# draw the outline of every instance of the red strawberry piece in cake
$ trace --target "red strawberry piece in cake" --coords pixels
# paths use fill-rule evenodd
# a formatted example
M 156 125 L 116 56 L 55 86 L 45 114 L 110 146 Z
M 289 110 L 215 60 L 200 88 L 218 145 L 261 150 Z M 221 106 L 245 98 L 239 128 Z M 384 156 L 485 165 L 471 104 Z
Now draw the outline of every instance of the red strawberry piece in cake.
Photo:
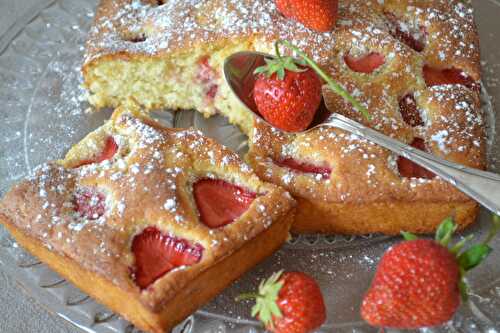
M 119 147 L 111 135 L 105 139 L 106 140 L 104 148 L 99 155 L 92 159 L 88 159 L 80 161 L 75 167 L 76 168 L 86 165 L 87 165 L 95 163 L 100 163 L 106 160 L 112 159 L 118 150 Z
M 390 32 L 392 36 L 416 51 L 419 52 L 423 51 L 425 47 L 426 34 L 425 28 L 412 26 L 406 22 L 399 19 L 392 13 L 385 13 L 389 23 Z
M 402 177 L 410 178 L 414 178 L 431 179 L 435 178 L 435 174 L 428 170 L 401 156 L 400 156 L 397 161 L 398 168 L 399 172 Z M 420 138 L 415 138 L 411 144 L 411 146 L 418 149 L 422 151 L 426 151 L 426 146 L 424 140 Z
M 455 84 L 459 84 L 467 87 L 472 90 L 479 91 L 480 85 L 462 71 L 458 69 L 454 68 L 450 68 L 440 69 L 425 65 L 423 69 L 423 73 L 425 81 L 428 87 L 439 85 Z
M 133 269 L 135 281 L 141 289 L 146 289 L 157 280 L 173 269 L 182 266 L 190 266 L 197 263 L 201 260 L 204 248 L 198 244 L 193 245 L 187 240 L 164 234 L 160 230 L 155 227 L 148 227 L 133 238 L 131 250 L 135 257 L 135 268 Z
M 349 55 L 344 56 L 344 60 L 346 64 L 352 71 L 361 73 L 370 74 L 380 67 L 385 63 L 385 58 L 382 54 L 375 52 L 371 52 L 371 53 L 357 57 Z
M 218 90 L 218 86 L 215 82 L 217 75 L 215 70 L 209 63 L 209 56 L 203 56 L 198 60 L 199 67 L 198 71 L 197 78 L 204 86 L 204 91 L 206 96 L 209 101 L 213 101 L 213 100 L 217 94 Z
M 246 212 L 253 201 L 257 197 L 256 193 L 251 192 L 241 187 L 222 180 L 210 179 L 202 179 L 193 184 L 193 192 L 195 200 L 199 213 L 201 222 L 210 228 L 216 228 L 224 226 L 233 222 Z
M 413 127 L 419 126 L 423 126 L 424 123 L 418 110 L 417 104 L 413 95 L 414 94 L 408 94 L 399 100 L 399 109 L 403 119 L 407 124 Z
M 80 189 L 76 191 L 73 199 L 73 203 L 75 211 L 82 217 L 89 220 L 95 220 L 99 218 L 104 215 L 105 211 L 105 198 L 104 194 L 91 189 Z
M 283 159 L 274 161 L 275 164 L 281 167 L 285 167 L 298 172 L 311 174 L 315 175 L 319 175 L 323 179 L 329 179 L 332 171 L 330 168 L 323 166 L 319 166 L 308 163 L 291 158 L 285 158 Z

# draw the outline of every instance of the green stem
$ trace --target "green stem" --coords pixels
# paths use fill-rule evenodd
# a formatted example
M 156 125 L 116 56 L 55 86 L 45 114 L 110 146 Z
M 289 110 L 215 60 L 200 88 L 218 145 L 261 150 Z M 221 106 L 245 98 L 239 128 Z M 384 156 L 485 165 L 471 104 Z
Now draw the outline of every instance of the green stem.
M 237 302 L 247 300 L 254 300 L 260 297 L 262 297 L 263 296 L 257 293 L 243 293 L 236 297 L 235 300 Z
M 341 85 L 336 82 L 319 67 L 308 55 L 292 44 L 288 41 L 284 40 L 279 40 L 275 43 L 276 49 L 281 44 L 294 51 L 303 58 L 308 65 L 315 70 L 322 79 L 327 82 L 328 85 L 331 90 L 352 104 L 358 112 L 359 112 L 369 121 L 371 120 L 371 116 L 366 108 L 345 89 Z

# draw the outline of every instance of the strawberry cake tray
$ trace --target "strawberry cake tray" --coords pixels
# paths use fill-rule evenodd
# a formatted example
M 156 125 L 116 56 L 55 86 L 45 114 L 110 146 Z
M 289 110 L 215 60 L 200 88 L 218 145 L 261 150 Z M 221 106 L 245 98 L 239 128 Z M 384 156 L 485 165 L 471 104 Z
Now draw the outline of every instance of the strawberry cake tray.
M 87 35 L 93 20 L 97 0 L 41 0 L 0 38 L 0 197 L 4 196 L 12 185 L 28 175 L 38 165 L 65 155 L 69 148 L 110 118 L 112 110 L 90 113 L 81 72 Z M 381 235 L 352 236 L 303 234 L 299 236 L 292 236 L 282 248 L 231 285 L 208 304 L 190 316 L 175 328 L 173 332 L 233 332 L 246 333 L 263 331 L 262 325 L 250 316 L 251 302 L 234 302 L 235 297 L 246 291 L 255 290 L 261 280 L 280 270 L 305 272 L 315 278 L 322 290 L 327 310 L 327 320 L 318 332 L 377 332 L 361 320 L 359 308 L 383 252 L 401 238 Z M 21 248 L 4 228 L 0 227 L 0 268 L 13 276 L 27 293 L 51 312 L 62 317 L 86 332 L 140 332 L 132 324 L 93 300 Z M 462 305 L 453 320 L 440 327 L 422 330 L 426 332 L 497 332 L 500 322 L 500 267 L 497 253 L 500 249 L 500 239 L 492 242 L 493 255 L 467 277 L 471 289 L 469 301 Z M 500 123 L 494 115 L 495 99 L 500 98 L 500 48 L 498 44 L 500 7 L 499 0 L 482 0 L 473 2 L 480 35 L 483 77 L 482 86 L 482 106 L 487 119 L 488 145 L 488 164 L 490 171 L 500 172 L 500 150 L 495 129 Z M 238 128 L 221 116 L 205 118 L 200 113 L 192 111 L 174 112 L 164 110 L 152 112 L 152 117 L 166 127 L 181 128 L 194 127 L 242 156 L 248 151 L 247 138 Z M 457 240 L 473 233 L 478 239 L 486 234 L 490 217 L 489 212 L 482 210 L 477 224 L 456 235 Z

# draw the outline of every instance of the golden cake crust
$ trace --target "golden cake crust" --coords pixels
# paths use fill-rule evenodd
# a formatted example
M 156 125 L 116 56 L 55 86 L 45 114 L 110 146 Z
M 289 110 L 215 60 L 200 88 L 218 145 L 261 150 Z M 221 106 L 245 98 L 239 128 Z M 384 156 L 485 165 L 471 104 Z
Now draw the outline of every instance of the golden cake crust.
M 226 276 L 217 291 L 276 249 L 286 240 L 295 203 L 289 194 L 277 186 L 263 183 L 237 155 L 193 129 L 181 130 L 167 129 L 139 113 L 131 104 L 128 110 L 124 107 L 113 114 L 112 119 L 71 149 L 64 160 L 42 165 L 28 179 L 13 187 L 0 202 L 0 221 L 30 239 L 34 239 L 54 253 L 55 257 L 66 258 L 79 265 L 81 269 L 101 278 L 135 299 L 149 312 L 158 313 L 202 274 L 229 258 L 275 224 L 280 224 L 270 233 L 269 240 L 261 239 L 262 252 L 255 258 L 241 262 L 241 268 Z M 135 283 L 132 271 L 135 261 L 131 248 L 132 238 L 152 225 L 164 233 L 203 247 L 202 259 L 192 266 L 175 268 L 142 291 Z M 213 229 L 201 223 L 191 189 L 196 180 L 207 178 L 221 179 L 256 192 L 257 196 L 247 211 L 235 221 L 223 227 Z M 74 195 L 83 189 L 104 194 L 105 210 L 103 215 L 95 219 L 85 218 L 75 213 Z M 89 159 L 102 149 L 106 138 L 112 136 L 119 148 L 113 159 L 77 167 L 81 161 Z M 207 302 L 207 298 L 200 298 L 198 302 Z
M 273 54 L 273 41 L 286 38 L 313 57 L 323 69 L 339 82 L 367 107 L 372 116 L 370 123 L 338 96 L 325 89 L 324 98 L 329 110 L 343 114 L 407 143 L 417 138 L 425 140 L 428 151 L 443 158 L 475 168 L 485 169 L 485 125 L 477 89 L 457 84 L 430 86 L 425 81 L 424 66 L 439 69 L 457 69 L 477 84 L 481 77 L 478 35 L 470 3 L 457 0 L 367 0 L 339 1 L 339 18 L 332 32 L 318 33 L 282 16 L 276 9 L 272 0 L 168 1 L 159 7 L 155 1 L 101 1 L 101 4 L 89 38 L 86 61 L 83 69 L 93 104 L 99 107 L 118 103 L 130 93 L 148 107 L 195 108 L 208 116 L 220 111 L 248 134 L 250 150 L 247 159 L 260 178 L 284 187 L 299 200 L 295 232 L 328 232 L 339 231 L 357 234 L 371 232 L 398 233 L 401 228 L 417 232 L 431 232 L 440 222 L 443 215 L 457 214 L 457 223 L 463 226 L 473 222 L 478 206 L 451 185 L 437 178 L 431 180 L 401 177 L 393 154 L 356 136 L 337 129 L 321 128 L 305 134 L 289 135 L 274 130 L 243 109 L 224 82 L 221 68 L 224 57 L 239 50 L 256 50 Z M 155 99 L 151 100 L 136 92 L 107 93 L 106 84 L 95 84 L 105 76 L 101 70 L 105 64 L 116 63 L 123 65 L 178 60 L 182 63 L 191 57 L 198 59 L 208 55 L 208 64 L 217 72 L 212 79 L 219 88 L 211 103 L 196 100 L 185 102 Z M 348 210 L 363 205 L 378 207 L 374 210 L 393 209 L 385 218 L 394 219 L 394 223 L 376 223 L 368 229 L 364 220 L 354 224 L 348 216 Z M 328 181 L 310 174 L 298 173 L 272 162 L 283 158 L 291 158 L 317 165 L 328 165 L 333 171 Z M 370 74 L 355 72 L 347 66 L 344 57 L 365 55 L 374 52 L 384 56 L 385 63 Z M 400 99 L 411 94 L 425 124 L 413 127 L 405 122 L 399 108 Z M 420 208 L 429 203 L 427 212 L 403 224 L 395 215 L 405 216 L 404 211 L 413 203 Z M 424 40 L 422 50 L 418 50 L 395 33 L 395 28 Z M 167 77 L 176 71 L 163 68 L 160 77 Z M 195 76 L 187 87 L 200 85 Z M 204 93 L 202 89 L 193 91 L 192 96 Z M 111 75 L 110 80 L 121 80 Z M 313 214 L 309 210 L 323 213 Z
M 479 50 L 479 41 L 470 6 L 458 0 L 447 1 L 441 0 L 370 0 L 366 1 L 358 0 L 340 1 L 339 20 L 336 28 L 331 33 L 318 33 L 282 16 L 276 9 L 273 1 L 259 0 L 166 1 L 161 5 L 156 1 L 119 0 L 101 0 L 88 38 L 86 64 L 102 56 L 169 56 L 173 53 L 185 53 L 204 44 L 212 45 L 213 49 L 246 40 L 262 40 L 273 42 L 278 39 L 289 39 L 310 54 L 322 65 L 327 66 L 343 51 L 355 48 L 360 50 L 386 48 L 393 53 L 408 47 L 400 43 L 393 49 L 393 39 L 389 38 L 386 23 L 382 15 L 388 13 L 425 27 L 429 36 L 428 43 L 423 55 L 429 64 L 441 68 L 454 67 L 462 69 L 476 80 L 480 79 Z

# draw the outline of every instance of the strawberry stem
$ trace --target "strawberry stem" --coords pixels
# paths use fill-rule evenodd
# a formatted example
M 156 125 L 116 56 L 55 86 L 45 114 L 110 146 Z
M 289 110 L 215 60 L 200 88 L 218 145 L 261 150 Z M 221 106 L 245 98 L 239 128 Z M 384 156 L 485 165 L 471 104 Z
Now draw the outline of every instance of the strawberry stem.
M 275 46 L 278 50 L 280 44 L 292 50 L 298 54 L 311 68 L 315 70 L 318 75 L 326 81 L 330 89 L 337 94 L 352 104 L 358 112 L 359 112 L 369 121 L 371 120 L 371 116 L 366 108 L 356 99 L 344 88 L 323 71 L 308 55 L 292 44 L 286 40 L 279 40 L 275 42 Z
M 482 244 L 486 245 L 489 244 L 500 230 L 500 216 L 494 214 L 492 218 L 492 222 L 493 226 L 490 229 L 488 235 Z
M 467 242 L 473 239 L 474 237 L 474 235 L 469 235 L 454 245 L 450 248 L 450 252 L 451 252 L 456 255 L 460 252 Z
M 276 56 L 279 60 L 280 59 L 282 58 L 281 55 L 279 48 L 279 44 L 277 43 L 275 43 L 275 50 Z

